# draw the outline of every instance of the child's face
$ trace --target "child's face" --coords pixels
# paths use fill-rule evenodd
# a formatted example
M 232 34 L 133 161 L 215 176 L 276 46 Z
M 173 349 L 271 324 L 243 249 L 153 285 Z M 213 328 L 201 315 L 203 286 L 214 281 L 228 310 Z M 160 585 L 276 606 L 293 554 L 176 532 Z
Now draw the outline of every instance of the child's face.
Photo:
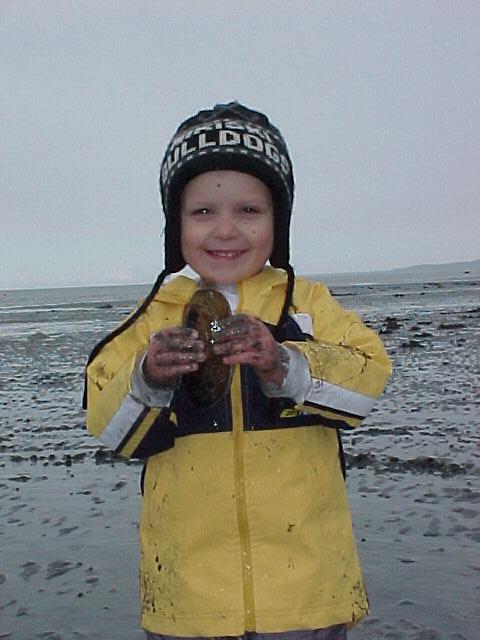
M 236 171 L 219 170 L 201 174 L 190 181 L 183 191 L 181 201 L 181 243 L 184 260 L 205 280 L 212 280 L 218 284 L 229 284 L 238 282 L 259 272 L 270 257 L 273 246 L 274 235 L 272 198 L 269 190 L 264 183 L 251 175 Z

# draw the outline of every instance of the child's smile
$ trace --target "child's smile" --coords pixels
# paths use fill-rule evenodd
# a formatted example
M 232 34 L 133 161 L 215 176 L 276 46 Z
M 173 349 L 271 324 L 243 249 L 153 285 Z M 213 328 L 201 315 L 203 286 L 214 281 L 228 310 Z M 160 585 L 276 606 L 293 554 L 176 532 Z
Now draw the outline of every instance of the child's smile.
M 215 281 L 219 284 L 229 284 L 238 282 L 260 272 L 272 253 L 274 235 L 273 224 L 273 206 L 270 192 L 266 185 L 252 175 L 236 171 L 219 170 L 204 173 L 191 180 L 186 186 L 182 194 L 181 207 L 181 232 L 182 252 L 185 260 L 202 278 Z

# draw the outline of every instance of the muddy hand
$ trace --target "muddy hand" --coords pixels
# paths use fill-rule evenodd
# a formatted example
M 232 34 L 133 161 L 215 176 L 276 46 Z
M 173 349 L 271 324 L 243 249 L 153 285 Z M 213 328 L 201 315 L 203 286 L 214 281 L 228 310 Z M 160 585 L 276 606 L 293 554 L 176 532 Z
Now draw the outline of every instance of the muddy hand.
M 155 333 L 151 336 L 144 365 L 144 373 L 151 382 L 167 387 L 175 387 L 181 375 L 194 372 L 198 369 L 199 363 L 205 360 L 205 350 L 203 342 L 199 339 L 198 332 L 194 330 L 178 327 L 171 327 Z
M 284 372 L 280 357 L 280 347 L 264 324 L 253 316 L 243 315 L 235 315 L 220 322 L 221 330 L 215 336 L 214 352 L 222 357 L 224 364 L 249 364 L 253 366 L 259 378 L 265 382 L 270 381 L 281 387 L 284 380 Z

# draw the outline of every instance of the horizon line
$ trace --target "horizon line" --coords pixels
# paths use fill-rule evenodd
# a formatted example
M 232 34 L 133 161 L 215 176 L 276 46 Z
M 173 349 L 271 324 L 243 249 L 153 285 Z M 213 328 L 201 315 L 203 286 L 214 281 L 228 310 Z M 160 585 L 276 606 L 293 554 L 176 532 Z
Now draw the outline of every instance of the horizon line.
M 309 278 L 321 276 L 343 276 L 360 275 L 380 273 L 389 273 L 406 270 L 420 269 L 458 265 L 466 265 L 476 262 L 480 262 L 480 258 L 474 258 L 476 259 L 449 261 L 450 262 L 428 263 L 416 264 L 399 267 L 393 267 L 385 269 L 378 269 L 351 271 L 338 271 L 310 273 L 299 273 L 299 277 Z M 154 280 L 147 282 L 132 282 L 84 284 L 62 284 L 13 287 L 0 288 L 0 291 L 22 291 L 35 290 L 64 289 L 104 287 L 139 286 L 148 286 L 152 284 Z

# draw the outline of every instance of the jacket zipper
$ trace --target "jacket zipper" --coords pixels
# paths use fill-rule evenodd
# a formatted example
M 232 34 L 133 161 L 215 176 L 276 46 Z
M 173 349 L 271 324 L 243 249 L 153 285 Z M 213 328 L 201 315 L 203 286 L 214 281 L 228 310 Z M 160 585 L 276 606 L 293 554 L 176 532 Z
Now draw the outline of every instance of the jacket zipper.
M 245 485 L 244 452 L 244 438 L 241 373 L 240 366 L 236 365 L 234 371 L 231 389 L 232 411 L 232 429 L 234 453 L 234 467 L 236 506 L 240 542 L 243 588 L 245 631 L 255 631 L 256 627 L 255 616 L 252 562 L 249 527 L 246 504 Z M 238 309 L 242 305 L 241 292 L 239 289 L 239 300 Z

